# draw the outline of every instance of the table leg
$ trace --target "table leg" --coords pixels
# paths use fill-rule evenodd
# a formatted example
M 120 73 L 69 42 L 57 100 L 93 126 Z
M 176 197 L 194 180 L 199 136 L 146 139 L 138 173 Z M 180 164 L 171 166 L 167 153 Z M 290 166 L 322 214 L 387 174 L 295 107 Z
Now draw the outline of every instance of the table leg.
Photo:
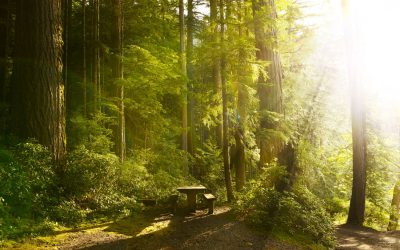
M 189 192 L 187 193 L 188 209 L 191 211 L 189 212 L 194 212 L 196 209 L 196 193 L 194 192 Z

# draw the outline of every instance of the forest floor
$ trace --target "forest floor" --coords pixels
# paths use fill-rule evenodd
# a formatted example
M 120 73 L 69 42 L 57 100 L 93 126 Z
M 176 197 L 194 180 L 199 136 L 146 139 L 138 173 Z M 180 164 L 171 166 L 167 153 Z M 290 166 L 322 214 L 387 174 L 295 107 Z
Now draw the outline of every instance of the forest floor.
M 13 249 L 86 249 L 92 250 L 125 249 L 151 250 L 156 249 L 168 250 L 173 249 L 188 249 L 192 250 L 209 249 L 237 250 L 242 249 L 310 249 L 306 246 L 299 246 L 284 239 L 280 240 L 270 237 L 266 237 L 265 233 L 257 231 L 249 227 L 242 221 L 236 219 L 228 207 L 217 207 L 212 215 L 208 215 L 206 210 L 198 210 L 195 214 L 185 215 L 173 215 L 169 213 L 163 213 L 159 210 L 147 210 L 142 214 L 136 216 L 125 218 L 121 220 L 56 232 L 52 235 L 35 238 L 13 247 Z M 364 228 L 352 228 L 341 226 L 337 228 L 338 249 L 400 249 L 400 232 L 380 232 Z
M 173 215 L 169 213 L 162 213 L 156 210 L 147 210 L 143 214 L 127 218 L 114 222 L 105 223 L 86 227 L 55 232 L 54 235 L 35 238 L 18 246 L 13 246 L 13 249 L 88 249 L 92 250 L 125 249 L 151 250 L 158 249 L 168 250 L 173 249 L 203 250 L 204 249 L 238 250 L 245 249 L 300 249 L 290 244 L 264 236 L 266 235 L 247 226 L 243 221 L 238 221 L 233 215 L 229 207 L 216 207 L 213 215 L 208 215 L 206 210 L 198 210 L 194 213 L 187 215 Z
M 337 249 L 391 249 L 400 250 L 400 231 L 384 232 L 377 231 L 373 229 L 362 227 L 352 227 L 343 225 L 338 227 L 336 233 L 337 241 Z

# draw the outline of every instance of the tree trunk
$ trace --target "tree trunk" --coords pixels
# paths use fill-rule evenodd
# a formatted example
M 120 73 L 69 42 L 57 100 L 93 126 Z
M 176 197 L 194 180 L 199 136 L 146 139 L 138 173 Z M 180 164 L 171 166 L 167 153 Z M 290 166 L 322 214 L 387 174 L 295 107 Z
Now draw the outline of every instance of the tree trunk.
M 220 54 L 219 43 L 218 18 L 218 0 L 210 0 L 210 24 L 213 31 L 213 38 L 212 40 L 214 48 L 213 59 L 213 67 L 212 72 L 216 98 L 217 102 L 217 106 L 220 106 L 221 94 L 221 78 L 220 61 L 219 52 Z M 221 149 L 223 144 L 222 139 L 222 125 L 221 121 L 223 120 L 222 113 L 217 117 L 216 136 L 216 140 L 217 144 Z
M 72 87 L 68 85 L 69 80 L 70 58 L 71 52 L 69 49 L 71 39 L 70 38 L 70 28 L 72 19 L 72 0 L 62 0 L 63 20 L 63 39 L 64 43 L 63 50 L 63 75 L 65 94 L 64 92 L 65 100 L 65 116 L 70 118 L 71 113 L 71 109 L 67 109 L 67 107 L 71 107 L 70 103 L 73 103 L 73 95 L 69 95 L 69 88 Z M 66 132 L 68 135 L 68 128 L 70 128 L 68 119 L 66 119 Z M 67 149 L 68 147 L 70 145 L 67 145 Z
M 347 223 L 353 225 L 362 225 L 364 221 L 366 184 L 366 150 L 367 148 L 365 136 L 365 108 L 362 84 L 359 79 L 359 72 L 358 74 L 359 64 L 357 61 L 358 46 L 354 38 L 356 30 L 352 29 L 351 17 L 352 13 L 344 9 L 344 18 L 346 42 L 346 47 L 348 51 L 347 56 L 349 71 L 349 79 L 351 87 L 351 105 L 352 127 L 353 153 L 353 172 L 352 193 Z
M 229 160 L 229 140 L 228 109 L 227 94 L 226 71 L 226 58 L 224 48 L 225 50 L 224 43 L 225 35 L 224 4 L 224 0 L 220 0 L 220 21 L 221 29 L 220 33 L 221 49 L 221 67 L 220 65 L 221 73 L 222 99 L 223 115 L 223 149 L 224 169 L 225 181 L 227 192 L 227 199 L 229 203 L 234 199 L 232 187 L 230 167 Z
M 94 112 L 98 112 L 100 109 L 100 100 L 99 102 L 100 96 L 100 46 L 99 31 L 100 13 L 99 0 L 94 0 L 93 3 L 94 4 L 93 9 L 94 9 L 93 14 L 93 42 L 92 46 L 93 50 L 93 65 L 93 70 L 92 74 L 93 80 L 93 93 L 94 91 L 93 98 L 93 104 Z M 119 38 L 113 37 L 112 39 L 115 40 Z
M 9 11 L 10 7 L 9 5 L 9 1 L 1 1 L 0 4 L 0 94 L 0 136 L 2 136 L 5 132 L 6 127 L 7 111 L 8 102 L 7 97 L 8 83 L 7 85 L 8 73 L 8 65 L 7 60 L 8 56 L 9 36 Z
M 235 149 L 234 162 L 230 162 L 235 166 L 235 170 L 236 174 L 235 177 L 236 191 L 240 192 L 241 191 L 242 191 L 245 184 L 246 179 L 245 158 L 245 154 L 243 131 L 240 127 L 238 127 L 235 132 Z
M 365 129 L 365 119 L 364 110 L 362 107 L 363 105 L 353 98 L 352 103 L 352 128 L 353 150 L 353 172 L 352 193 L 348 217 L 347 224 L 358 225 L 362 225 L 364 221 L 365 203 L 366 177 L 366 152 Z M 357 93 L 353 90 L 353 95 L 360 95 Z
M 187 22 L 187 66 L 188 88 L 188 151 L 192 156 L 194 152 L 194 141 L 193 143 L 194 135 L 193 137 L 194 131 L 194 107 L 193 90 L 194 92 L 193 86 L 194 82 L 193 77 L 194 79 L 193 56 L 193 43 L 194 21 L 193 4 L 193 0 L 188 0 L 187 4 L 188 8 L 187 13 L 188 13 Z
M 272 161 L 280 151 L 283 145 L 283 141 L 275 136 L 266 136 L 265 134 L 272 130 L 277 130 L 276 123 L 269 116 L 273 113 L 282 113 L 282 72 L 279 54 L 275 51 L 277 44 L 276 28 L 274 26 L 274 21 L 277 17 L 276 13 L 274 0 L 267 0 L 267 4 L 264 0 L 253 0 L 252 3 L 254 23 L 256 46 L 257 50 L 256 55 L 257 60 L 268 63 L 265 69 L 268 75 L 266 78 L 265 74 L 260 73 L 257 81 L 258 83 L 259 106 L 260 118 L 260 135 L 259 139 L 260 151 L 260 167 Z M 266 24 L 263 20 L 266 14 L 271 20 Z M 265 30 L 264 26 L 267 25 L 267 33 Z M 266 8 L 267 13 L 263 12 Z
M 284 166 L 285 166 L 287 174 L 287 175 L 282 177 L 275 182 L 275 187 L 277 191 L 281 192 L 286 191 L 290 191 L 292 188 L 296 180 L 297 173 L 298 171 L 296 163 L 296 152 L 295 150 L 297 145 L 293 145 L 290 141 L 279 153 L 278 157 L 278 161 L 279 165 Z
M 393 191 L 393 196 L 390 211 L 390 218 L 387 230 L 390 231 L 392 231 L 397 230 L 398 222 L 400 214 L 400 181 L 398 181 L 395 185 Z
M 86 0 L 82 0 L 81 4 L 82 4 L 83 19 L 82 20 L 82 51 L 83 63 L 82 67 L 83 71 L 83 89 L 84 93 L 83 94 L 84 116 L 87 117 L 87 52 L 86 31 Z
M 182 112 L 181 116 L 182 120 L 182 150 L 187 151 L 188 151 L 188 137 L 187 139 L 188 133 L 188 126 L 187 121 L 188 123 L 187 110 L 187 86 L 185 77 L 186 75 L 186 70 L 185 47 L 185 35 L 184 12 L 184 4 L 183 0 L 179 0 L 179 14 L 180 36 L 180 61 L 182 74 L 184 78 L 183 90 L 182 97 Z
M 113 30 L 113 61 L 114 59 L 112 73 L 116 84 L 118 101 L 117 105 L 119 109 L 118 116 L 118 124 L 117 135 L 116 152 L 119 157 L 121 162 L 124 162 L 126 149 L 125 134 L 125 122 L 124 99 L 124 87 L 121 80 L 123 79 L 123 64 L 122 60 L 123 52 L 123 21 L 122 4 L 122 0 L 113 0 L 114 27 Z
M 63 65 L 62 60 L 62 20 L 61 0 L 17 0 L 16 36 L 15 65 L 13 73 L 12 104 L 13 128 L 16 135 L 22 138 L 35 138 L 42 144 L 48 147 L 52 154 L 54 162 L 59 166 L 60 171 L 65 164 L 66 147 L 65 124 L 64 93 L 62 74 Z
M 244 144 L 245 138 L 244 133 L 247 128 L 247 115 L 248 95 L 247 91 L 245 87 L 246 78 L 246 74 L 251 73 L 246 70 L 247 67 L 244 48 L 239 48 L 239 64 L 240 66 L 237 73 L 238 77 L 237 104 L 238 116 L 238 126 L 235 133 L 236 149 L 236 181 L 236 190 L 241 191 L 245 185 L 246 179 L 245 150 Z M 243 35 L 243 20 L 242 16 L 243 6 L 242 0 L 237 0 L 238 12 L 238 23 L 239 21 L 238 31 L 239 39 L 242 39 Z

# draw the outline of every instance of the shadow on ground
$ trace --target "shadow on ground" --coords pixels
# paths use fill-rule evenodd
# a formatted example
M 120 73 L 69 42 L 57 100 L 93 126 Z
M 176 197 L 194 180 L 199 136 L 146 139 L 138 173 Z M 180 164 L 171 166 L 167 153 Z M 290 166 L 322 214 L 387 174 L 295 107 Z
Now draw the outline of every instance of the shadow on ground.
M 207 215 L 206 210 L 198 211 L 194 214 L 186 215 L 173 215 L 168 213 L 154 214 L 149 214 L 143 218 L 137 218 L 133 217 L 122 220 L 107 226 L 100 231 L 97 237 L 101 237 L 102 239 L 93 239 L 93 233 L 90 241 L 77 241 L 74 245 L 73 240 L 68 240 L 71 244 L 60 247 L 63 248 L 86 249 L 91 250 L 103 249 L 141 249 L 139 250 L 154 249 L 264 249 L 266 241 L 262 235 L 249 229 L 244 223 L 233 219 L 229 208 L 223 207 L 216 209 L 214 215 Z

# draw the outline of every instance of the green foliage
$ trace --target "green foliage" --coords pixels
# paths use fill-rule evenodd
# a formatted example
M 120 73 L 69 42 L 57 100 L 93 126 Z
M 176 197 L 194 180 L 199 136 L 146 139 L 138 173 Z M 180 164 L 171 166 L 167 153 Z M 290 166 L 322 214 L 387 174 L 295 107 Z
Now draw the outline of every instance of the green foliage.
M 223 163 L 222 153 L 220 148 L 213 144 L 209 142 L 204 145 L 204 149 L 198 149 L 198 150 L 194 158 L 194 165 L 195 171 L 199 173 L 199 179 L 210 189 L 214 192 L 224 186 L 224 178 L 222 169 Z
M 57 205 L 60 191 L 58 188 L 58 180 L 55 174 L 52 163 L 50 154 L 46 148 L 34 141 L 28 141 L 17 145 L 11 149 L 0 148 L 0 238 L 15 238 L 28 236 L 32 236 L 40 232 L 48 232 L 52 226 L 44 218 L 51 216 L 53 208 Z
M 78 204 L 77 204 L 73 201 L 62 201 L 54 210 L 52 214 L 52 219 L 60 222 L 67 226 L 75 226 L 84 221 L 89 210 L 82 210 Z
M 73 151 L 68 155 L 67 168 L 64 179 L 67 196 L 86 203 L 88 207 L 97 207 L 97 203 L 102 194 L 109 194 L 115 191 L 117 186 L 119 164 L 116 156 L 112 154 L 100 154 L 90 151 L 83 146 L 81 146 Z
M 69 142 L 68 144 L 71 150 L 76 147 L 83 146 L 87 149 L 100 154 L 105 154 L 109 153 L 113 145 L 111 138 L 112 130 L 108 128 L 111 125 L 113 125 L 113 120 L 109 117 L 104 114 L 105 113 L 98 112 L 88 119 L 81 115 L 78 115 L 72 118 L 69 124 Z
M 4 204 L 12 209 L 11 211 L 14 216 L 31 217 L 44 217 L 48 213 L 51 206 L 55 204 L 58 191 L 57 184 L 57 179 L 52 165 L 51 156 L 46 148 L 30 140 L 29 142 L 18 144 L 13 151 L 1 150 L 0 175 L 0 195 L 4 200 Z
M 314 242 L 321 244 L 328 248 L 332 248 L 335 244 L 334 235 L 334 227 L 330 217 L 324 208 L 323 202 L 305 188 L 298 188 L 290 192 L 279 192 L 271 188 L 265 187 L 263 183 L 259 181 L 252 181 L 246 188 L 245 192 L 238 197 L 236 206 L 236 210 L 250 222 L 269 230 L 285 231 L 292 235 L 299 234 L 304 234 Z

